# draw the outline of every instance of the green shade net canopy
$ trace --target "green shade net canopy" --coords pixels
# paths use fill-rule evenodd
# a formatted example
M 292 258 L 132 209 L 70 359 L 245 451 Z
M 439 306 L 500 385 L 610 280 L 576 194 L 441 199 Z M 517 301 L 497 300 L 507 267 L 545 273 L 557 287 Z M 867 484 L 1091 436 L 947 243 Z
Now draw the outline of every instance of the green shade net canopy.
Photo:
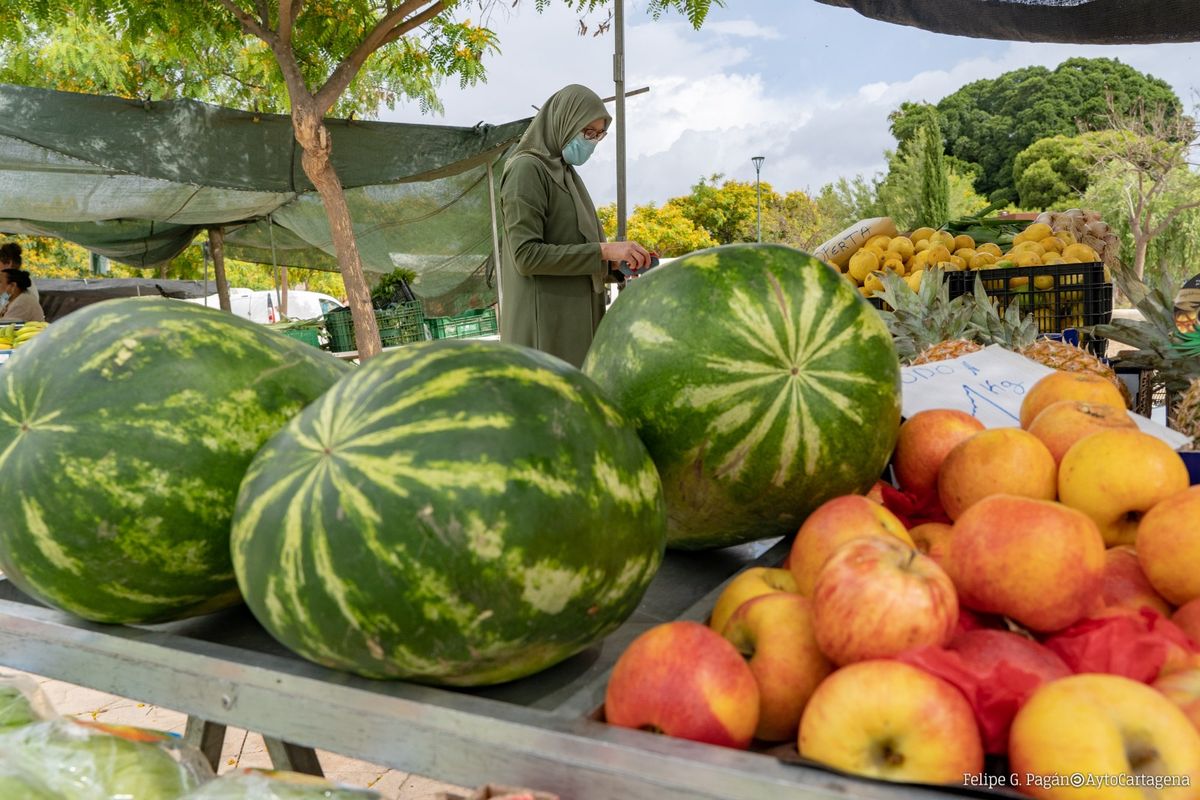
M 817 0 L 827 5 L 850 8 L 869 18 L 945 34 L 988 39 L 1085 44 L 1143 44 L 1200 41 L 1200 3 L 1195 0 Z
M 232 110 L 190 101 L 145 102 L 0 84 L 0 233 L 62 238 L 116 261 L 142 269 L 179 255 L 205 228 L 224 227 L 227 256 L 268 265 L 338 270 L 323 204 L 301 168 L 301 154 L 288 117 Z M 446 315 L 495 302 L 491 173 L 498 184 L 504 153 L 524 132 L 530 120 L 468 128 L 330 119 L 332 162 L 344 186 L 365 271 L 380 274 L 402 266 L 417 273 L 413 289 L 431 314 Z

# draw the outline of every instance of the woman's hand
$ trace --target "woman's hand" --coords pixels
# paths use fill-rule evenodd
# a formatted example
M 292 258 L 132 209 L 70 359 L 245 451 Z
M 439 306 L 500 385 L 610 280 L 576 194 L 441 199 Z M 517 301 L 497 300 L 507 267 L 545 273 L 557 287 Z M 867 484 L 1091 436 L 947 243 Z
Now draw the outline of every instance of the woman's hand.
M 619 242 L 607 242 L 601 243 L 601 254 L 603 260 L 618 263 L 623 261 L 627 263 L 631 269 L 639 270 L 649 266 L 651 262 L 651 254 L 642 245 L 632 241 L 621 241 Z

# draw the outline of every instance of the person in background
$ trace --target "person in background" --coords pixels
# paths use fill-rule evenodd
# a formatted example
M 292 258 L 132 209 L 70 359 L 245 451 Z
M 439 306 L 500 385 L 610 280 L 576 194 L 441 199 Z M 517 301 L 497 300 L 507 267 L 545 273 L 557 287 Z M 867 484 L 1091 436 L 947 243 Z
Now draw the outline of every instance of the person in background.
M 0 270 L 9 269 L 23 269 L 22 249 L 21 245 L 15 242 L 8 242 L 0 246 Z M 27 294 L 40 304 L 40 300 L 36 286 L 32 286 L 27 290 Z M 0 316 L 10 299 L 6 294 L 0 293 Z
M 43 310 L 35 296 L 30 293 L 32 282 L 29 272 L 20 269 L 9 268 L 0 270 L 0 293 L 7 297 L 8 301 L 0 318 L 0 323 L 17 321 L 28 322 L 42 322 L 46 320 Z
M 552 95 L 539 111 L 505 164 L 500 190 L 503 237 L 500 324 L 500 340 L 543 350 L 577 367 L 581 367 L 605 308 L 605 282 L 618 279 L 613 267 L 624 260 L 634 270 L 650 266 L 651 254 L 639 242 L 606 242 L 593 202 L 575 168 L 587 161 L 597 143 L 605 137 L 611 118 L 598 95 L 581 85 L 569 85 Z

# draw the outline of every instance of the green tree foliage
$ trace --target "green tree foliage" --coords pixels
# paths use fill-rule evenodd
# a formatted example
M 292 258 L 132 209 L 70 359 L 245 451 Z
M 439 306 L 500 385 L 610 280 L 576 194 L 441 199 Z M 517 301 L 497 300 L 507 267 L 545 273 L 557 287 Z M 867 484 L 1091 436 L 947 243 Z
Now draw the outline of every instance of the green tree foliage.
M 726 180 L 721 184 L 723 175 L 715 174 L 706 178 L 702 177 L 688 195 L 669 201 L 679 206 L 683 215 L 697 227 L 708 232 L 717 243 L 724 244 L 757 240 L 757 199 L 755 183 Z M 766 209 L 768 196 L 773 191 L 768 183 L 762 183 L 761 187 Z
M 821 227 L 818 237 L 822 243 L 857 221 L 887 215 L 880 194 L 882 182 L 881 178 L 869 179 L 861 174 L 851 178 L 842 177 L 822 187 L 815 199 L 818 210 Z
M 824 234 L 825 225 L 821 205 L 804 191 L 795 190 L 782 195 L 772 192 L 769 197 L 764 193 L 763 224 L 763 238 L 765 242 L 784 244 L 805 251 L 811 251 L 829 237 Z
M 947 166 L 945 162 L 942 138 L 937 113 L 933 108 L 927 106 L 926 113 L 927 122 L 920 130 L 915 144 L 921 155 L 920 166 L 921 183 L 917 216 L 916 225 L 939 228 L 950 220 L 949 200 L 950 190 Z
M 886 153 L 889 166 L 886 174 L 877 184 L 877 203 L 866 208 L 871 213 L 845 221 L 846 226 L 858 219 L 875 216 L 890 216 L 901 230 L 927 225 L 938 227 L 949 220 L 968 215 L 985 207 L 987 200 L 975 192 L 972 176 L 960 174 L 948 163 L 948 159 L 943 160 L 940 173 L 945 182 L 945 213 L 938 222 L 928 219 L 930 211 L 921 209 L 927 184 L 936 182 L 938 176 L 927 173 L 928 153 L 936 149 L 936 134 L 932 144 L 927 144 L 927 133 L 923 128 L 907 148 Z M 935 214 L 943 214 L 939 209 Z
M 947 154 L 978 166 L 977 190 L 990 198 L 1014 201 L 1019 197 L 1012 172 L 1016 155 L 1041 138 L 1078 133 L 1080 123 L 1090 129 L 1103 127 L 1107 118 L 1106 96 L 1111 95 L 1116 108 L 1125 114 L 1141 99 L 1149 105 L 1162 105 L 1174 116 L 1181 114 L 1181 102 L 1166 82 L 1140 72 L 1114 59 L 1069 58 L 1053 70 L 1039 66 L 1017 69 L 994 78 L 973 82 L 942 99 L 937 105 Z M 892 133 L 903 144 L 914 137 L 923 120 L 923 110 L 920 104 L 905 103 L 890 116 Z
M 653 204 L 636 206 L 627 220 L 627 238 L 655 250 L 663 257 L 677 257 L 699 249 L 715 246 L 717 242 L 707 230 L 699 227 L 683 213 L 681 206 L 674 201 L 669 201 L 660 208 Z M 601 207 L 598 212 L 607 235 L 611 240 L 616 234 L 616 204 Z
M 1079 197 L 1087 190 L 1092 172 L 1106 147 L 1111 147 L 1122 134 L 1109 130 L 1096 130 L 1070 136 L 1056 136 L 1038 140 L 1017 155 L 1014 161 L 1013 176 L 1021 207 L 1032 210 L 1072 207 L 1078 204 Z

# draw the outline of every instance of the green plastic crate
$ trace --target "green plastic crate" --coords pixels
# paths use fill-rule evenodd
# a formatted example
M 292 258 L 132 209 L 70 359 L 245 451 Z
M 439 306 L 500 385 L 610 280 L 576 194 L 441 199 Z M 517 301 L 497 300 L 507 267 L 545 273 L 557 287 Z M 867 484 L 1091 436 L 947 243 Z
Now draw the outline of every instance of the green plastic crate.
M 319 333 L 317 328 L 296 328 L 279 330 L 281 334 L 318 348 L 320 347 Z
M 498 332 L 497 316 L 495 306 L 483 309 L 474 309 L 452 317 L 432 317 L 427 319 L 434 339 L 464 338 L 494 335 Z
M 423 305 L 420 301 L 411 301 L 388 309 L 375 309 L 375 315 L 383 347 L 392 347 L 420 341 L 425 338 Z M 325 318 L 326 328 L 330 337 L 330 349 L 336 352 L 345 352 L 357 350 L 352 318 L 349 309 L 337 309 L 328 313 Z

